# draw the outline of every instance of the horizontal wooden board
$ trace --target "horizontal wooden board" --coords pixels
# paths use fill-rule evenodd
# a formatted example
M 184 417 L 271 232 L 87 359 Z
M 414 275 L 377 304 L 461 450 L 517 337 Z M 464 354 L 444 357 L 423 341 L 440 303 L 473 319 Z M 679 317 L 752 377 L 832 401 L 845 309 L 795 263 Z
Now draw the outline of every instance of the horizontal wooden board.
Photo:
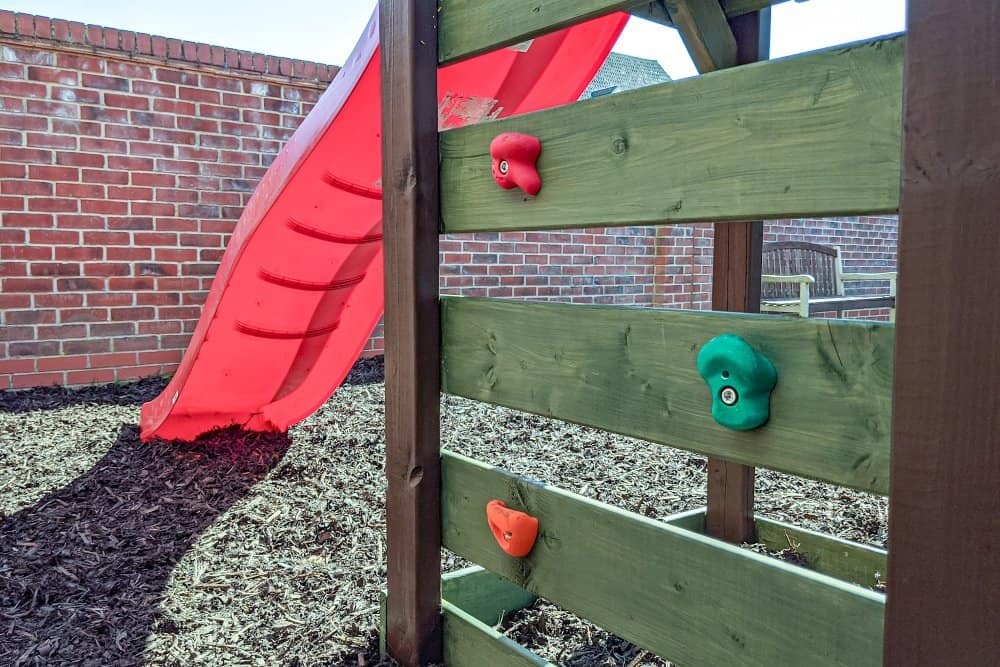
M 778 60 L 756 63 L 535 113 L 442 132 L 440 139 L 442 228 L 448 232 L 576 228 L 848 214 L 895 211 L 898 207 L 900 140 L 902 36 Z M 503 132 L 523 132 L 539 137 L 543 146 L 538 165 L 544 186 L 537 197 L 499 188 L 491 177 L 490 140 Z
M 555 666 L 465 612 L 453 603 L 442 601 L 444 653 L 445 664 L 451 667 L 552 667 Z
M 862 321 L 806 319 L 740 314 L 447 297 L 442 299 L 442 388 L 450 393 L 612 431 L 740 463 L 759 466 L 883 494 L 888 492 L 889 435 L 894 331 L 892 325 Z M 709 390 L 696 370 L 696 356 L 702 345 L 721 333 L 738 334 L 768 357 L 777 368 L 778 383 L 771 397 L 771 421 L 755 431 L 734 431 L 718 425 L 711 416 Z
M 490 626 L 498 624 L 505 615 L 528 606 L 535 601 L 535 596 L 496 574 L 477 566 L 473 566 L 458 571 L 447 573 L 442 577 L 442 598 L 460 608 L 469 615 Z
M 443 452 L 443 536 L 445 547 L 498 573 L 522 587 L 561 606 L 650 651 L 686 667 L 730 665 L 757 667 L 780 665 L 859 667 L 881 665 L 884 596 L 708 537 L 527 480 L 450 452 Z M 540 536 L 531 554 L 522 560 L 509 557 L 497 546 L 485 520 L 485 504 L 495 497 L 540 519 Z
M 786 549 L 793 545 L 797 552 L 805 556 L 808 566 L 819 572 L 872 589 L 887 579 L 887 552 L 881 549 L 801 528 L 782 522 L 756 516 L 755 522 L 758 540 L 772 550 Z
M 537 0 L 439 0 L 439 62 L 446 64 L 530 39 L 540 35 L 615 11 L 626 11 L 663 23 L 670 23 L 658 2 L 644 0 Z M 784 0 L 721 0 L 722 7 L 729 17 L 758 10 Z

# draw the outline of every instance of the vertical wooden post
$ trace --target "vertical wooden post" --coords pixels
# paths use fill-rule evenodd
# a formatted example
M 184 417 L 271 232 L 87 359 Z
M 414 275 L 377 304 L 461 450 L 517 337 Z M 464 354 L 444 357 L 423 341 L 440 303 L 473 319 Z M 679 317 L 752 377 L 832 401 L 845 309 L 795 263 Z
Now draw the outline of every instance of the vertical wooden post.
M 762 221 L 718 223 L 714 225 L 713 272 L 712 302 L 713 310 L 749 312 L 759 312 L 763 229 Z M 753 520 L 754 488 L 754 468 L 720 459 L 708 458 L 708 491 L 706 521 L 706 533 L 734 543 L 755 541 L 755 530 Z M 768 58 L 770 32 L 769 9 L 732 18 L 729 23 L 737 43 L 737 65 Z
M 441 527 L 440 522 L 441 479 L 439 443 L 440 337 L 438 299 L 438 238 L 439 194 L 437 124 L 437 0 L 382 0 L 380 8 L 383 153 L 383 219 L 385 236 L 386 442 L 388 569 L 387 647 L 390 655 L 407 667 L 441 661 L 440 568 Z
M 1000 84 L 1000 2 L 909 0 L 905 67 L 900 222 L 892 440 L 888 585 L 884 665 L 896 667 L 997 665 L 1000 660 L 1000 292 L 1000 234 L 996 223 L 1000 205 Z

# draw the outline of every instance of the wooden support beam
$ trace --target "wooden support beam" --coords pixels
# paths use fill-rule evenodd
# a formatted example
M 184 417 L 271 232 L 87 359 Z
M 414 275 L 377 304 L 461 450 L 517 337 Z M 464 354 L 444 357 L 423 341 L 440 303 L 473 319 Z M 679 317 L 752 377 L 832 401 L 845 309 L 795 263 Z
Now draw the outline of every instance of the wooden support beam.
M 407 667 L 440 661 L 442 654 L 440 603 L 440 507 L 439 394 L 440 378 L 438 286 L 438 229 L 439 204 L 436 79 L 437 73 L 436 0 L 382 0 L 380 7 L 383 153 L 383 215 L 385 235 L 386 443 L 388 566 L 387 646 L 390 654 Z
M 676 27 L 693 61 L 700 72 L 704 73 L 735 66 L 737 62 L 737 43 L 722 6 L 715 0 L 666 0 L 664 4 L 672 22 Z
M 906 50 L 900 224 L 896 364 L 893 413 L 886 663 L 889 667 L 945 665 L 997 665 L 1000 654 L 1000 346 L 996 343 L 1000 324 L 1000 236 L 997 232 L 997 213 L 1000 209 L 1000 141 L 996 138 L 1000 107 L 1000 3 L 975 0 L 909 0 Z
M 714 225 L 712 306 L 714 310 L 759 313 L 763 232 L 763 223 L 758 221 Z M 755 542 L 754 509 L 754 468 L 718 458 L 709 458 L 707 465 L 708 475 L 706 533 L 733 543 Z M 733 50 L 728 66 L 768 59 L 770 35 L 769 9 L 733 18 L 726 26 L 733 40 Z M 717 17 L 709 16 L 715 33 L 723 32 Z M 706 68 L 698 65 L 703 72 L 720 67 Z

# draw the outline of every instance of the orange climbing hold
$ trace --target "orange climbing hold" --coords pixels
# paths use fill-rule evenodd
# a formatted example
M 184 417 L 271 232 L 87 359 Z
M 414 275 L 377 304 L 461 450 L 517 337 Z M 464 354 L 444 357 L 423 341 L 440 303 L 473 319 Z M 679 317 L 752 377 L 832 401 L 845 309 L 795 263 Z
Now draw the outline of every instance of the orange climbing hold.
M 533 549 L 538 533 L 538 519 L 520 511 L 507 508 L 502 501 L 495 499 L 487 503 L 486 510 L 488 523 L 495 539 L 502 550 L 513 557 L 521 558 L 527 556 Z

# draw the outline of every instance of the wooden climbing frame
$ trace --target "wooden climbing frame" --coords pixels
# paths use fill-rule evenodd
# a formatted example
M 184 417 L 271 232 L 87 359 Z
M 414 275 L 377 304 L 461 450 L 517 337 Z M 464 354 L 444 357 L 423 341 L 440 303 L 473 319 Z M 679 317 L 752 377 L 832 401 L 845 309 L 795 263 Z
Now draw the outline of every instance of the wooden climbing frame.
M 388 652 L 404 665 L 547 665 L 493 629 L 501 614 L 542 596 L 680 665 L 932 666 L 997 664 L 1000 617 L 1000 345 L 1000 274 L 995 268 L 1000 252 L 1000 151 L 995 119 L 1000 112 L 1000 5 L 970 0 L 909 0 L 907 34 L 766 62 L 767 0 L 681 0 L 665 2 L 590 0 L 382 0 L 383 172 L 386 267 L 386 378 L 388 581 L 383 638 Z M 713 313 L 438 297 L 439 233 L 691 223 L 715 221 Z M 621 9 L 677 26 L 703 76 L 489 123 L 437 131 L 436 68 Z M 708 507 L 655 521 L 511 474 L 439 448 L 440 391 L 580 423 L 709 456 Z M 901 220 L 897 324 L 746 315 L 760 304 L 761 222 L 764 218 L 898 212 Z M 764 467 L 890 497 L 890 553 L 753 515 L 753 467 Z M 766 355 L 779 371 L 768 424 L 753 431 L 731 431 L 714 422 L 695 358 L 702 344 L 723 333 L 736 333 Z M 487 146 L 503 132 L 523 132 L 542 139 L 541 175 L 556 174 L 534 200 L 498 188 L 491 178 Z M 515 559 L 500 550 L 485 520 L 485 505 L 495 498 L 538 519 L 541 532 L 529 556 Z M 796 567 L 729 544 L 751 539 L 779 548 L 794 538 L 810 567 Z M 441 545 L 483 567 L 441 577 Z M 888 595 L 870 589 L 888 568 Z

